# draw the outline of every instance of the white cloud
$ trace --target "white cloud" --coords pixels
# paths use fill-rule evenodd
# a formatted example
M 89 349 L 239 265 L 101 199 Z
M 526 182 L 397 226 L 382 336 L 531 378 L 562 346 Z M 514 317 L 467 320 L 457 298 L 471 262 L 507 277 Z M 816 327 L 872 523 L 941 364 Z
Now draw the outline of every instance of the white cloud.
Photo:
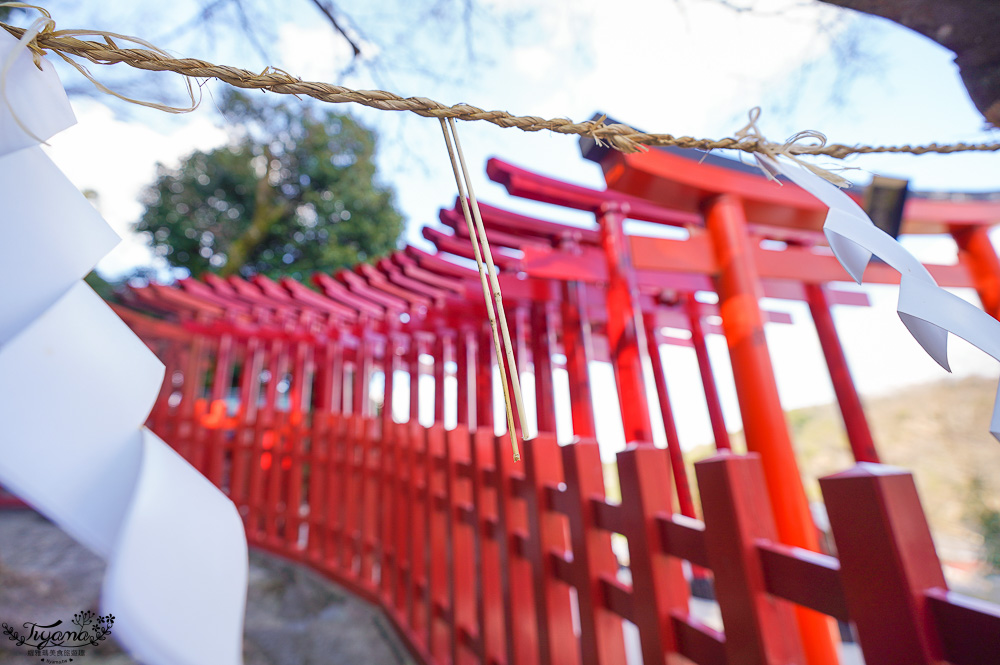
M 191 116 L 185 124 L 173 126 L 169 131 L 159 132 L 143 122 L 127 122 L 116 118 L 112 110 L 97 101 L 74 104 L 79 124 L 50 139 L 49 156 L 78 188 L 94 190 L 99 196 L 97 204 L 102 215 L 123 239 L 122 243 L 99 264 L 100 271 L 109 276 L 119 275 L 138 265 L 147 265 L 153 260 L 148 249 L 130 229 L 139 218 L 143 209 L 139 199 L 142 190 L 154 180 L 156 163 L 161 162 L 169 166 L 177 165 L 183 156 L 197 149 L 206 150 L 222 144 L 226 141 L 226 132 L 213 124 L 207 111 L 202 110 Z M 136 113 L 145 116 L 145 110 Z
M 347 41 L 332 31 L 327 23 L 317 23 L 307 26 L 288 23 L 279 27 L 277 49 L 285 70 L 293 76 L 312 81 L 335 81 L 341 72 L 350 65 L 353 58 L 353 52 Z M 368 55 L 372 55 L 374 45 L 366 44 L 363 52 Z

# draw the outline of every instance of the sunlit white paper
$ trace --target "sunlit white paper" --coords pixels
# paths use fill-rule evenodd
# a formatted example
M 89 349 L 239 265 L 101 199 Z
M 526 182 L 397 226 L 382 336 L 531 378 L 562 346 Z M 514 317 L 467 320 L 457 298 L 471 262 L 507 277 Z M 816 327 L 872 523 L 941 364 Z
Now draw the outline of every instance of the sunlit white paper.
M 241 664 L 244 603 L 233 601 L 244 598 L 248 576 L 247 547 L 243 527 L 235 506 L 211 483 L 154 434 L 144 428 L 141 435 L 141 461 L 135 491 L 107 569 L 101 611 L 115 613 L 115 630 L 129 632 L 132 654 L 143 663 L 201 663 L 219 665 Z M 193 582 L 204 587 L 192 590 Z
M 0 345 L 4 343 L 42 313 L 90 271 L 100 259 L 118 244 L 119 238 L 86 199 L 37 146 L 0 157 L 0 178 L 3 206 L 0 215 L 3 233 L 0 243 Z
M 76 120 L 63 87 L 51 63 L 41 59 L 41 71 L 33 62 L 30 51 L 25 48 L 7 70 L 4 94 L 9 104 L 0 102 L 0 155 L 37 145 L 38 139 L 47 140 L 57 133 L 75 124 Z M 4 31 L 0 31 L 0 63 L 4 63 L 18 40 Z M 12 114 L 12 108 L 18 119 L 35 137 L 25 133 Z
M 91 549 L 105 557 L 110 555 L 136 474 L 139 449 L 127 440 L 139 430 L 156 398 L 163 374 L 163 365 L 87 284 L 79 281 L 63 298 L 0 350 L 0 427 L 4 437 L 0 444 L 0 480 Z
M 158 438 L 142 427 L 162 383 L 163 365 L 96 294 L 80 280 L 119 240 L 83 197 L 40 151 L 36 139 L 22 132 L 4 104 L 0 104 L 0 238 L 0 388 L 0 482 L 108 561 L 101 608 L 116 617 L 113 637 L 147 665 L 239 665 L 242 660 L 242 629 L 247 583 L 247 547 L 242 522 L 231 501 Z M 25 55 L 8 70 L 7 99 L 38 139 L 45 139 L 74 122 L 64 94 L 49 64 L 43 73 Z M 0 33 L 0 62 L 15 42 Z
M 897 311 L 903 323 L 926 352 L 945 369 L 950 371 L 947 355 L 947 336 L 950 331 L 1000 361 L 1000 322 L 980 309 L 939 287 L 925 267 L 893 238 L 873 224 L 865 212 L 849 197 L 832 184 L 801 167 L 762 156 L 757 156 L 770 172 L 779 172 L 818 198 L 830 208 L 823 230 L 834 253 L 847 272 L 860 284 L 871 255 L 877 256 L 901 274 Z M 994 407 L 990 431 L 1000 441 L 1000 391 Z

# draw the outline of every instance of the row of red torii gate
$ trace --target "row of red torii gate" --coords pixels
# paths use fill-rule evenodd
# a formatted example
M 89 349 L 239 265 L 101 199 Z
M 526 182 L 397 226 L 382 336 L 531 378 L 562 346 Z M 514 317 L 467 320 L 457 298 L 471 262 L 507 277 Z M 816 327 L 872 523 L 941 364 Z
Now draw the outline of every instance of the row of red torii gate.
M 824 242 L 825 206 L 794 185 L 778 186 L 730 159 L 665 149 L 627 155 L 585 144 L 585 154 L 602 167 L 608 187 L 602 191 L 563 182 L 493 159 L 486 172 L 512 195 L 594 214 L 593 227 L 568 226 L 482 205 L 510 321 L 518 369 L 532 369 L 536 436 L 523 444 L 523 463 L 513 463 L 506 438 L 496 435 L 493 345 L 461 208 L 440 211 L 440 221 L 453 232 L 423 228 L 436 253 L 408 247 L 372 264 L 312 277 L 312 288 L 291 279 L 207 277 L 132 289 L 118 312 L 162 359 L 168 372 L 148 424 L 232 498 L 243 516 L 250 543 L 309 565 L 381 606 L 421 663 L 539 664 L 692 662 L 705 664 L 838 663 L 834 619 L 851 626 L 868 664 L 995 663 L 1000 650 L 1000 609 L 948 591 L 910 474 L 881 465 L 830 312 L 831 305 L 867 306 L 867 295 L 831 284 L 849 279 Z M 791 322 L 786 314 L 762 310 L 760 297 L 804 301 L 812 314 L 857 466 L 820 480 L 837 553 L 822 552 L 799 474 L 764 335 L 765 322 Z M 942 287 L 974 287 L 991 316 L 1000 314 L 1000 265 L 986 232 L 1000 217 L 1000 199 L 911 196 L 905 209 L 902 233 L 949 233 L 960 247 L 957 264 L 926 266 Z M 681 454 L 660 348 L 666 343 L 694 347 L 718 455 L 696 465 L 698 505 Z M 615 460 L 621 497 L 608 497 L 595 429 L 595 405 L 589 362 L 610 361 L 627 443 Z M 749 453 L 732 455 L 706 342 L 709 334 L 725 335 Z M 691 579 L 713 589 L 722 622 L 708 626 L 688 609 Z M 555 370 L 567 375 L 573 442 L 557 444 Z M 626 235 L 626 218 L 679 228 L 675 238 Z M 867 268 L 866 282 L 898 283 L 898 273 L 877 261 Z M 399 423 L 390 404 L 405 390 L 410 414 Z M 653 417 L 662 418 L 667 448 L 653 447 Z M 449 382 L 454 382 L 454 423 L 445 421 Z M 615 557 L 612 534 L 627 538 L 627 557 Z M 416 415 L 433 403 L 433 424 L 421 425 Z M 626 645 L 629 622 L 638 636 L 635 650 Z M 434 391 L 413 389 L 423 379 Z

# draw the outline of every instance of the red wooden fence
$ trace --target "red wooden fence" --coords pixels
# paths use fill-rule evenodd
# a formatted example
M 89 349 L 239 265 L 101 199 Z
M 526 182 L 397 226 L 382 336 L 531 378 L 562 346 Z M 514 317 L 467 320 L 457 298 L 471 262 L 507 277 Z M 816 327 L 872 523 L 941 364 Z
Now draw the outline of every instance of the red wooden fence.
M 644 663 L 661 663 L 665 654 L 678 653 L 699 664 L 803 663 L 798 633 L 791 628 L 793 603 L 853 624 L 867 662 L 908 665 L 945 660 L 959 665 L 996 663 L 1000 648 L 1000 608 L 948 592 L 911 476 L 902 470 L 867 463 L 820 480 L 840 559 L 779 544 L 758 458 L 722 453 L 696 465 L 704 523 L 670 511 L 669 457 L 666 450 L 635 446 L 617 455 L 621 504 L 607 501 L 597 442 L 585 439 L 560 447 L 549 433 L 523 444 L 523 464 L 512 463 L 506 439 L 486 429 L 430 427 L 356 415 L 261 409 L 255 418 L 212 419 L 210 415 L 176 408 L 158 409 L 149 422 L 233 498 L 245 519 L 251 544 L 308 565 L 382 607 L 418 658 L 424 663 L 625 663 L 622 618 L 636 625 Z M 725 633 L 702 625 L 689 613 L 681 560 L 712 571 Z M 629 567 L 621 570 L 611 547 L 612 533 L 628 538 Z M 276 343 L 269 350 L 280 364 L 292 354 Z

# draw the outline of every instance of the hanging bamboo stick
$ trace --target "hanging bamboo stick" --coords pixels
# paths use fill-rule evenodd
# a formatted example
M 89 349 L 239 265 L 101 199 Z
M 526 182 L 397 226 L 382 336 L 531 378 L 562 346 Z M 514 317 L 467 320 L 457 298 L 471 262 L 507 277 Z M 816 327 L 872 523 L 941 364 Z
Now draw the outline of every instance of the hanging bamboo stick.
M 514 392 L 514 401 L 517 406 L 522 435 L 527 430 L 518 374 L 512 352 L 512 348 L 495 267 L 468 172 L 454 123 L 441 118 L 441 123 L 459 194 L 459 198 L 473 246 L 474 254 L 479 271 L 485 304 L 493 336 L 498 366 L 501 376 L 509 434 L 515 462 L 520 459 L 519 449 L 504 361 L 504 346 L 506 350 L 507 365 L 510 370 L 510 382 Z M 504 340 L 501 344 L 501 331 Z M 456 146 L 458 154 L 456 159 Z M 498 327 L 498 314 L 500 322 Z

